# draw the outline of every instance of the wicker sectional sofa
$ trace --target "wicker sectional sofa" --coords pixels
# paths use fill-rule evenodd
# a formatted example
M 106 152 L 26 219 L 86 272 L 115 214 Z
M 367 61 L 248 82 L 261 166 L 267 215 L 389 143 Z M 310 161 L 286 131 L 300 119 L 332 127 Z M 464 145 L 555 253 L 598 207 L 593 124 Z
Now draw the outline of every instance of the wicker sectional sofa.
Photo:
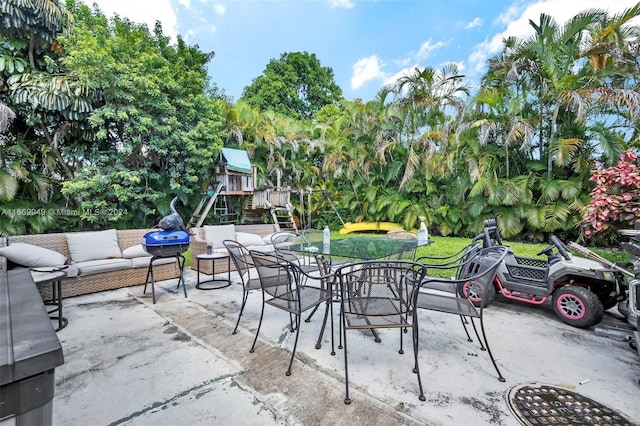
M 114 265 L 109 267 L 89 265 L 84 274 L 81 267 L 79 274 L 75 275 L 78 270 L 74 264 L 68 244 L 67 234 L 73 236 L 81 233 L 59 233 L 11 236 L 4 238 L 0 238 L 0 247 L 18 243 L 28 244 L 51 250 L 67 257 L 69 275 L 62 283 L 62 293 L 64 297 L 68 297 L 131 286 L 145 284 L 150 255 L 136 251 L 137 246 L 141 244 L 144 234 L 150 230 L 143 229 L 137 230 L 119 230 L 115 231 L 120 252 L 127 250 L 135 254 L 115 259 L 109 259 L 114 261 Z M 179 277 L 179 268 L 176 260 L 172 258 L 158 259 L 154 264 L 153 271 L 156 282 Z M 5 270 L 14 265 L 0 254 L 0 270 Z M 100 259 L 94 262 L 100 264 Z M 91 262 L 83 262 L 87 264 Z
M 273 250 L 269 240 L 270 235 L 280 230 L 276 224 L 245 224 L 243 225 L 223 225 L 198 227 L 190 229 L 191 239 L 190 243 L 191 249 L 191 269 L 198 271 L 197 266 L 196 255 L 207 253 L 207 234 L 211 235 L 213 233 L 216 241 L 209 241 L 214 251 L 224 251 L 221 241 L 225 239 L 231 239 L 236 240 L 249 248 L 254 248 L 269 251 Z M 226 259 L 214 260 L 216 274 L 226 272 L 228 263 Z M 212 261 L 200 262 L 200 272 L 211 276 L 214 265 Z M 259 247 L 252 246 L 251 240 L 258 240 L 262 241 Z M 231 262 L 231 269 L 234 270 L 233 262 Z

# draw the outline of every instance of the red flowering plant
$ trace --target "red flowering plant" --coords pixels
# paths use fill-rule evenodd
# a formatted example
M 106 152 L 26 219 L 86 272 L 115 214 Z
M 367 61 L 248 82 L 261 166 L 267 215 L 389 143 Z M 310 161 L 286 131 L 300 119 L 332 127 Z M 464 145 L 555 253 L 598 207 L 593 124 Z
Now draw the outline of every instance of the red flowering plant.
M 619 163 L 615 166 L 594 170 L 590 179 L 596 182 L 596 186 L 591 192 L 591 201 L 587 208 L 587 213 L 583 222 L 585 226 L 584 231 L 586 237 L 592 237 L 601 232 L 610 236 L 617 229 L 633 227 L 635 220 L 640 219 L 640 167 L 637 161 L 637 155 L 631 150 L 627 150 L 621 157 Z

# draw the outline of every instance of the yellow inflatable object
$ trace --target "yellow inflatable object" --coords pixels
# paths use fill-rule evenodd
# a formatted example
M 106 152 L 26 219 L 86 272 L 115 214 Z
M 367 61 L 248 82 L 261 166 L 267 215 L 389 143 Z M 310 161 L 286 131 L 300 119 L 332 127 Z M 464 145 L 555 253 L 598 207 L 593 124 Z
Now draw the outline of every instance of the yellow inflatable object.
M 349 222 L 344 224 L 343 228 L 338 232 L 341 234 L 347 234 L 352 232 L 363 231 L 382 231 L 387 232 L 392 230 L 403 229 L 402 225 L 397 223 L 385 222 L 361 222 L 353 223 Z

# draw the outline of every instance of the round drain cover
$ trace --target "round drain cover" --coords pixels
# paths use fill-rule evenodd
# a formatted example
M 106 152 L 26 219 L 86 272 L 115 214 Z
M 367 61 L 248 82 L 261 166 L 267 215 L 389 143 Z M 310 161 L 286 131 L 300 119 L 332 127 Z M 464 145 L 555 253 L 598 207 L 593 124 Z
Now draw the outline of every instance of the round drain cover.
M 633 426 L 634 424 L 618 412 L 590 398 L 570 390 L 550 385 L 538 384 L 526 384 L 511 388 L 508 393 L 508 405 L 520 422 L 525 425 L 545 425 L 549 426 L 560 425 L 626 425 Z

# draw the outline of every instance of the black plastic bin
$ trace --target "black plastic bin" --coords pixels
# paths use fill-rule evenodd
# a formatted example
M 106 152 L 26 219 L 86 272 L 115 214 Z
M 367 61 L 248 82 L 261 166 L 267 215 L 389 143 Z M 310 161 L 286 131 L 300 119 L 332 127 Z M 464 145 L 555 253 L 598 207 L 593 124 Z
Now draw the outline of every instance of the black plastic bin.
M 63 364 L 64 360 L 61 346 L 50 320 L 41 297 L 27 269 L 17 269 L 6 272 L 0 271 L 0 424 L 31 425 L 52 425 L 54 386 L 54 368 Z

